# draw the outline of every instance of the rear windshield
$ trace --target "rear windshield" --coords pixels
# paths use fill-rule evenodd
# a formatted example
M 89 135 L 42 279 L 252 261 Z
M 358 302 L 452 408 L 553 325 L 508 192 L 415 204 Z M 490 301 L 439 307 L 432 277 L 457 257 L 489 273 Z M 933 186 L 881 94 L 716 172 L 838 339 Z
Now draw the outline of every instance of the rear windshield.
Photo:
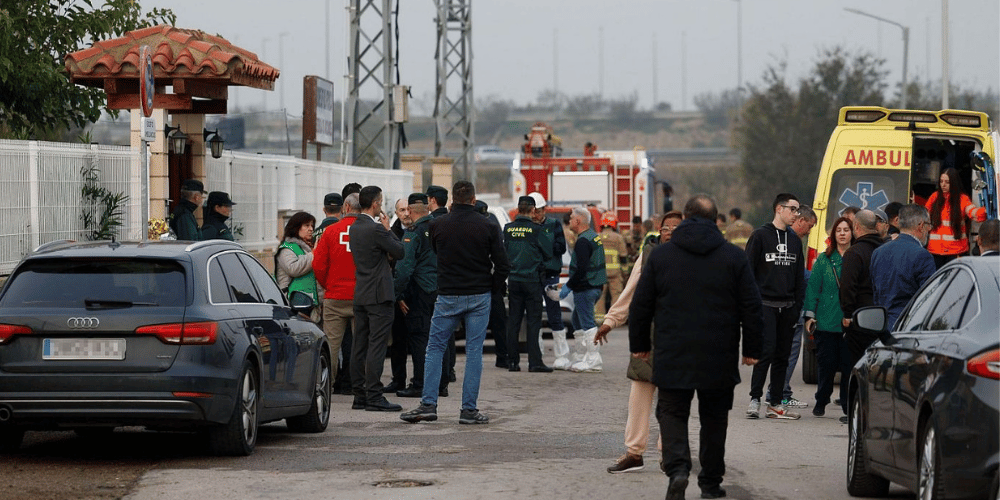
M 890 202 L 895 201 L 906 204 L 909 199 L 909 171 L 905 170 L 883 169 L 841 169 L 834 172 L 831 180 L 828 205 L 831 209 L 827 218 L 824 232 L 828 234 L 833 224 L 843 210 L 850 206 L 872 210 L 883 207 Z
M 142 306 L 183 307 L 186 303 L 184 268 L 177 261 L 149 259 L 37 259 L 26 263 L 8 281 L 8 286 L 0 300 L 0 307 L 56 308 L 73 307 L 97 309 Z

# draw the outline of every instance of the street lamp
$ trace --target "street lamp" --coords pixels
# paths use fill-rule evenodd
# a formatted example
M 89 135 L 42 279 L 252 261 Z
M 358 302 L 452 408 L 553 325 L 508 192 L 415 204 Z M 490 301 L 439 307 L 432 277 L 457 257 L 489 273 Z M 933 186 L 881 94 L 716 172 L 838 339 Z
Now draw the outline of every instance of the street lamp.
M 224 141 L 218 133 L 218 129 L 214 131 L 208 131 L 207 129 L 203 129 L 203 140 L 209 147 L 212 157 L 217 159 L 221 157 L 224 144 Z
M 871 14 L 853 8 L 845 7 L 843 10 L 856 14 L 872 18 L 901 28 L 903 36 L 903 60 L 902 81 L 901 104 L 901 108 L 907 109 L 907 73 L 908 51 L 909 29 L 908 27 L 896 22 Z
M 168 141 L 170 150 L 177 154 L 183 154 L 185 150 L 188 138 L 188 136 L 182 132 L 179 126 L 173 127 L 166 125 L 164 127 L 164 134 Z
M 742 109 L 742 36 L 742 0 L 733 0 L 737 2 L 737 77 L 738 81 L 737 90 L 738 117 Z
M 279 69 L 283 72 L 285 69 L 283 63 L 283 38 L 289 35 L 289 32 L 283 32 L 278 35 L 279 49 Z M 285 107 L 284 98 L 284 80 L 278 83 L 281 86 L 279 96 L 279 100 L 280 102 L 279 107 L 284 111 Z

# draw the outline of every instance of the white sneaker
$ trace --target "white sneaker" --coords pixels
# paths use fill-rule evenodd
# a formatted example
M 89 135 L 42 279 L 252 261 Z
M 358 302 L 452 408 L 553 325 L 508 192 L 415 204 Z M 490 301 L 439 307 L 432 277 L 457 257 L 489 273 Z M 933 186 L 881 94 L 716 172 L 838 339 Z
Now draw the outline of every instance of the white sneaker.
M 782 401 L 782 405 L 791 408 L 809 408 L 809 403 L 798 400 L 792 397 Z
M 746 418 L 751 419 L 760 419 L 760 400 L 756 398 L 750 400 L 748 408 L 746 412 Z
M 783 405 L 772 406 L 771 404 L 768 404 L 766 414 L 767 418 L 796 420 L 801 418 L 801 414 L 790 411 Z

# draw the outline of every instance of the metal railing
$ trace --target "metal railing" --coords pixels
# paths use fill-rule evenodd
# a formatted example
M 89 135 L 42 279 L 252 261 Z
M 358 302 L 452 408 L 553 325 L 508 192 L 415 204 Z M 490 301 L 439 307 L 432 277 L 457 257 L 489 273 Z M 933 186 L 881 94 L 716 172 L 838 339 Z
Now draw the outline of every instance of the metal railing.
M 0 275 L 8 275 L 20 260 L 41 244 L 57 240 L 86 240 L 88 233 L 80 217 L 85 205 L 81 190 L 84 184 L 84 171 L 92 167 L 97 169 L 99 184 L 110 192 L 128 195 L 122 209 L 122 224 L 115 232 L 119 240 L 141 240 L 147 236 L 147 219 L 141 211 L 142 188 L 139 153 L 128 147 L 23 141 L 0 140 Z M 384 189 L 387 214 L 395 199 L 410 194 L 413 174 L 408 171 L 393 171 L 326 163 L 284 156 L 251 154 L 227 151 L 221 159 L 205 158 L 206 190 L 229 192 L 236 204 L 231 222 L 237 234 L 236 240 L 249 250 L 258 251 L 277 248 L 281 211 L 306 210 L 322 221 L 322 201 L 327 192 L 338 192 L 349 182 L 378 185 Z

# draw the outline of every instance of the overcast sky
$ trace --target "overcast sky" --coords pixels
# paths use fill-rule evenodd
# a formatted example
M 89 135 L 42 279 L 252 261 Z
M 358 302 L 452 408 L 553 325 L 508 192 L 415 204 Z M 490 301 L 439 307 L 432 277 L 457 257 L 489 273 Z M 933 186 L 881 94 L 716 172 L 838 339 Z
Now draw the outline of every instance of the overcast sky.
M 656 100 L 670 103 L 674 109 L 693 109 L 693 96 L 737 87 L 738 45 L 742 45 L 743 83 L 760 83 L 762 72 L 769 66 L 786 59 L 789 79 L 798 79 L 812 67 L 821 49 L 839 46 L 867 50 L 886 60 L 890 83 L 898 84 L 903 66 L 902 30 L 896 26 L 844 11 L 849 6 L 909 27 L 909 79 L 940 81 L 942 73 L 942 0 L 742 0 L 742 44 L 737 40 L 737 0 L 665 1 L 661 0 L 472 0 L 474 94 L 477 101 L 491 96 L 526 103 L 535 101 L 540 91 L 556 86 L 568 96 L 602 92 L 605 97 L 618 98 L 637 93 L 640 107 L 647 108 Z M 307 75 L 327 76 L 326 55 L 339 100 L 343 98 L 348 29 L 345 6 L 354 0 L 313 0 L 252 1 L 240 0 L 139 0 L 145 10 L 165 6 L 177 14 L 177 26 L 219 34 L 282 70 L 274 93 L 244 88 L 231 96 L 231 106 L 280 109 L 281 100 L 292 115 L 301 115 L 302 78 Z M 1000 93 L 1000 2 L 996 0 L 953 0 L 949 1 L 950 39 L 950 71 L 952 84 Z M 400 0 L 399 22 L 401 83 L 412 86 L 413 97 L 432 101 L 435 87 L 435 2 L 431 0 Z M 330 46 L 326 49 L 326 6 L 329 10 Z

